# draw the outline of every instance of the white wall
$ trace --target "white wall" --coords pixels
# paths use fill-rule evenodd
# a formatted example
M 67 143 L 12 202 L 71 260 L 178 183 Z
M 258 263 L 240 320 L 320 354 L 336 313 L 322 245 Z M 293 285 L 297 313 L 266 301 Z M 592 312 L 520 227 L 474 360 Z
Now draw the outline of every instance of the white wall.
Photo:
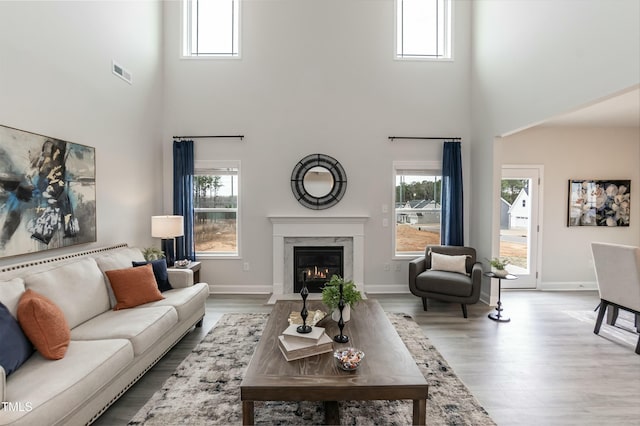
M 502 1 L 498 0 L 477 0 L 473 2 L 472 67 L 472 177 L 475 188 L 492 188 L 492 192 L 475 190 L 472 195 L 476 225 L 471 228 L 471 243 L 476 246 L 483 257 L 489 257 L 497 244 L 498 215 L 493 214 L 498 207 L 500 168 L 499 152 L 494 152 L 494 141 L 496 137 L 528 126 L 638 84 L 640 80 L 640 3 L 636 0 L 565 0 L 561 1 L 537 0 Z M 483 293 L 488 293 L 488 283 L 484 283 Z
M 171 135 L 245 134 L 245 141 L 196 140 L 196 159 L 237 159 L 241 160 L 242 220 L 241 259 L 203 261 L 202 278 L 212 284 L 213 291 L 270 291 L 272 282 L 272 230 L 268 215 L 370 215 L 365 231 L 365 279 L 368 289 L 407 291 L 407 261 L 392 261 L 391 235 L 393 227 L 382 227 L 383 215 L 393 224 L 392 201 L 392 160 L 441 160 L 442 142 L 388 141 L 388 136 L 463 136 L 463 155 L 468 178 L 470 168 L 469 123 L 469 2 L 456 2 L 455 62 L 397 61 L 393 59 L 394 1 L 288 0 L 255 1 L 242 2 L 242 60 L 180 60 L 179 55 L 180 7 L 176 0 L 165 4 L 166 101 L 164 135 L 165 169 L 170 171 Z M 289 180 L 294 164 L 305 156 L 314 153 L 329 154 L 341 162 L 348 176 L 347 192 L 340 203 L 328 210 L 317 212 L 299 206 L 291 193 Z M 171 211 L 171 174 L 165 173 L 165 211 Z M 250 271 L 242 272 L 243 262 L 250 262 Z M 382 214 L 383 204 L 390 206 L 390 213 Z M 384 263 L 392 264 L 391 271 L 384 271 Z M 401 265 L 396 273 L 393 264 Z
M 571 128 L 537 127 L 501 139 L 497 146 L 501 153 L 502 164 L 540 164 L 544 166 L 541 225 L 542 243 L 542 265 L 540 285 L 541 289 L 565 289 L 596 288 L 590 243 L 594 241 L 640 246 L 640 206 L 636 200 L 640 200 L 640 168 L 637 163 L 640 153 L 640 128 Z M 602 227 L 567 227 L 568 183 L 569 179 L 631 179 L 631 215 L 629 227 L 606 228 Z
M 122 242 L 140 246 L 150 245 L 150 216 L 161 211 L 160 185 L 162 153 L 159 147 L 162 92 L 162 60 L 161 39 L 162 9 L 160 3 L 143 1 L 129 2 L 110 1 L 64 2 L 1 1 L 0 6 L 0 124 L 73 142 L 96 147 L 97 227 L 97 243 L 1 260 L 1 265 L 33 258 L 51 256 L 65 252 Z M 111 63 L 113 59 L 133 73 L 133 85 L 129 85 L 111 73 Z

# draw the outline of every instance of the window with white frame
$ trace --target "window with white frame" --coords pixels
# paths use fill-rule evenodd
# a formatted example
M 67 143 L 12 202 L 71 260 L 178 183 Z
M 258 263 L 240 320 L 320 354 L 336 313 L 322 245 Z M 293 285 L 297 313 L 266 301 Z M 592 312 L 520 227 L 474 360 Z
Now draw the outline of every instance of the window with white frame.
M 394 249 L 395 257 L 424 255 L 425 247 L 430 244 L 440 244 L 441 203 L 442 179 L 440 165 L 436 162 L 394 162 L 394 212 L 395 216 Z
M 239 256 L 239 162 L 196 161 L 195 167 L 194 184 L 194 234 L 196 256 Z
M 396 58 L 403 59 L 452 59 L 452 11 L 452 0 L 396 0 Z
M 183 0 L 183 56 L 188 57 L 239 57 L 240 0 Z

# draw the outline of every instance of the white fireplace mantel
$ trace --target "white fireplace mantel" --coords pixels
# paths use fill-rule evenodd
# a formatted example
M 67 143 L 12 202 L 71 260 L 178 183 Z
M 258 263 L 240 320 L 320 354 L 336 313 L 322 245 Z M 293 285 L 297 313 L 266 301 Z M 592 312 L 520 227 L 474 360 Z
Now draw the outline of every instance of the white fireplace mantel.
M 273 295 L 284 295 L 284 259 L 285 255 L 284 240 L 288 237 L 349 237 L 353 239 L 353 280 L 359 290 L 364 292 L 364 225 L 369 220 L 369 216 L 350 216 L 268 216 L 273 225 Z

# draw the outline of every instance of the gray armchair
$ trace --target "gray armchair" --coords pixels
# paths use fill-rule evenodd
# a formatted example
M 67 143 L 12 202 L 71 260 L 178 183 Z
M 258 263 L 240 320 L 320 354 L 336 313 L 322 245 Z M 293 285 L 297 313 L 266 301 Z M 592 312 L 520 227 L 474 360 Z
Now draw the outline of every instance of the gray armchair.
M 412 294 L 422 298 L 423 308 L 427 311 L 427 298 L 461 304 L 464 318 L 467 318 L 467 304 L 473 304 L 479 300 L 483 270 L 481 263 L 476 261 L 476 250 L 470 247 L 429 245 L 425 250 L 425 255 L 413 260 L 409 264 L 409 287 Z M 437 253 L 447 255 L 467 255 L 465 265 L 466 274 L 439 270 L 432 270 L 431 253 Z

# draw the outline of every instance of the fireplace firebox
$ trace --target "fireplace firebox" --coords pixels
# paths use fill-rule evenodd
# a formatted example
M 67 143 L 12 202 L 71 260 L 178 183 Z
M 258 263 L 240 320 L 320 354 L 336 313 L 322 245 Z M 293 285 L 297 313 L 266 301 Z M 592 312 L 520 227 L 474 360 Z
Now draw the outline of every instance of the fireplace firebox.
M 321 293 L 323 285 L 334 275 L 344 276 L 344 247 L 340 246 L 296 246 L 294 249 L 294 292 L 300 292 L 303 286 L 303 277 L 306 272 L 306 285 L 310 293 Z

